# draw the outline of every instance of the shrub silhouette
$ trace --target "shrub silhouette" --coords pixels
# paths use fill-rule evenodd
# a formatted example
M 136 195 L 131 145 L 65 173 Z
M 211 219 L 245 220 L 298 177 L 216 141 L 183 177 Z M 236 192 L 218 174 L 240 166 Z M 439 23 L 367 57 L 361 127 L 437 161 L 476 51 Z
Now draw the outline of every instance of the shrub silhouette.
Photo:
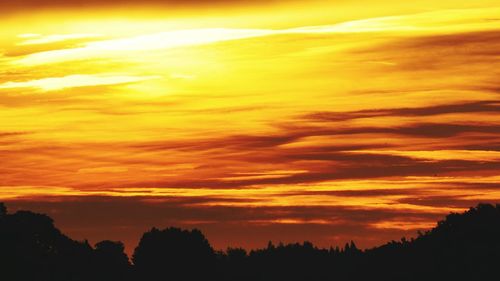
M 221 280 L 234 281 L 365 280 L 404 281 L 431 280 L 496 280 L 500 274 L 500 205 L 481 204 L 462 214 L 450 214 L 434 228 L 410 240 L 392 241 L 384 245 L 363 251 L 358 249 L 353 241 L 341 248 L 319 249 L 310 242 L 274 245 L 271 241 L 266 248 L 249 251 L 239 248 L 229 248 L 225 251 L 215 252 L 200 230 L 182 230 L 178 228 L 152 229 L 143 235 L 133 255 L 133 265 L 128 261 L 122 242 L 101 241 L 93 248 L 86 242 L 75 241 L 62 234 L 54 225 L 52 219 L 45 215 L 24 211 L 9 214 L 4 204 L 0 203 L 0 280 L 17 281 L 60 281 L 171 280 L 176 281 Z

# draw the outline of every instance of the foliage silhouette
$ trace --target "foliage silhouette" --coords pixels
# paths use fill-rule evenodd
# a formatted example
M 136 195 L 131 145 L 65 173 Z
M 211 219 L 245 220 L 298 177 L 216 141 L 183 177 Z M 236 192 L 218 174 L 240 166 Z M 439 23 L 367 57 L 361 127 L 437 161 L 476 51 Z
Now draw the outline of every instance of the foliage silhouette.
M 96 273 L 96 277 L 92 280 L 113 281 L 125 280 L 129 278 L 131 271 L 131 265 L 127 256 L 124 252 L 124 246 L 122 242 L 118 242 L 106 240 L 95 244 L 94 257 L 94 261 Z
M 6 215 L 7 213 L 7 209 L 4 203 L 0 202 L 0 217 L 2 217 Z
M 35 280 L 90 280 L 92 253 L 92 248 L 85 242 L 79 242 L 71 240 L 54 227 L 52 219 L 47 216 L 26 211 L 20 211 L 13 214 L 8 214 L 0 218 L 0 260 L 2 280 L 18 281 Z
M 152 229 L 144 234 L 132 257 L 133 265 L 128 261 L 122 242 L 102 241 L 92 247 L 86 242 L 75 241 L 62 234 L 54 225 L 52 219 L 45 215 L 24 211 L 9 214 L 4 204 L 0 203 L 0 280 L 17 281 L 65 281 L 170 280 L 179 281 L 202 280 L 240 281 L 321 280 L 481 280 L 500 276 L 500 205 L 481 204 L 462 214 L 450 214 L 434 228 L 411 239 L 404 238 L 364 251 L 358 249 L 353 241 L 340 248 L 319 249 L 310 242 L 274 245 L 271 241 L 266 248 L 248 251 L 240 248 L 229 248 L 225 251 L 215 252 L 200 230 L 183 230 L 178 228 Z
M 157 278 L 164 275 L 166 269 L 168 269 L 169 280 L 200 280 L 204 278 L 211 278 L 215 277 L 215 272 L 216 258 L 215 253 L 208 241 L 200 231 L 195 229 L 191 231 L 174 228 L 169 228 L 162 230 L 154 228 L 144 234 L 135 250 L 132 258 L 136 272 L 141 279 L 146 277 L 146 280 L 161 280 Z

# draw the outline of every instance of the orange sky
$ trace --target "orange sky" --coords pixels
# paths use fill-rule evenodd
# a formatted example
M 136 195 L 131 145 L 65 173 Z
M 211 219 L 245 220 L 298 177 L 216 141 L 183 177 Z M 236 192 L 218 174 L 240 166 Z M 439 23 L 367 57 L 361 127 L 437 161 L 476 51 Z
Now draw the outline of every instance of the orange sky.
M 153 226 L 199 227 L 216 247 L 236 246 L 262 247 L 270 240 L 287 242 L 309 240 L 321 246 L 340 245 L 353 238 L 363 248 L 431 227 L 436 220 L 451 211 L 460 211 L 479 202 L 500 201 L 500 83 L 500 5 L 494 1 L 420 1 L 418 5 L 391 1 L 290 1 L 248 4 L 244 1 L 198 1 L 161 3 L 153 1 L 89 1 L 30 0 L 0 3 L 2 26 L 0 40 L 0 199 L 14 209 L 25 208 L 50 214 L 61 229 L 75 238 L 124 240 L 130 253 L 141 233 Z

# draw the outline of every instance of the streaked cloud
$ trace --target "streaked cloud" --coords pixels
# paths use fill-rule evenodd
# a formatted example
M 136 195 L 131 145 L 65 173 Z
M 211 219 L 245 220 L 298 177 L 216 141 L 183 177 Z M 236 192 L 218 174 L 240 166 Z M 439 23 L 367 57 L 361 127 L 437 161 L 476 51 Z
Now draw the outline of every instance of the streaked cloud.
M 81 39 L 96 38 L 103 35 L 97 34 L 56 34 L 48 35 L 44 36 L 39 34 L 19 34 L 19 38 L 25 38 L 25 40 L 17 44 L 21 46 L 30 45 L 46 44 L 64 41 L 69 40 Z
M 102 75 L 68 75 L 70 76 L 47 78 L 21 82 L 6 82 L 0 85 L 0 89 L 25 88 L 38 88 L 45 91 L 61 90 L 67 88 L 90 86 L 111 85 L 130 83 L 159 78 L 159 76 L 146 76 L 142 77 L 138 76 L 128 76 L 124 75 L 120 76 Z

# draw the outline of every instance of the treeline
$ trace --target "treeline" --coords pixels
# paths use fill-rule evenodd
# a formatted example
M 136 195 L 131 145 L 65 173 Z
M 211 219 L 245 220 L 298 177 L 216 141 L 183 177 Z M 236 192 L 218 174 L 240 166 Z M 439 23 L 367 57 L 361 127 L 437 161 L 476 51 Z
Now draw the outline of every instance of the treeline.
M 498 280 L 500 273 L 500 205 L 481 204 L 462 214 L 450 214 L 433 229 L 408 240 L 393 241 L 379 247 L 362 251 L 352 241 L 341 248 L 320 249 L 308 242 L 292 244 L 281 244 L 275 245 L 270 242 L 266 248 L 249 251 L 239 248 L 230 248 L 225 251 L 215 251 L 199 230 L 183 230 L 176 228 L 152 229 L 144 234 L 129 261 L 121 242 L 103 241 L 92 246 L 86 241 L 74 241 L 55 228 L 51 217 L 22 210 L 10 215 L 0 202 L 0 280 L 13 281 L 144 281 L 155 280 L 189 281 L 194 280 L 221 281 L 340 280 L 483 280 Z

